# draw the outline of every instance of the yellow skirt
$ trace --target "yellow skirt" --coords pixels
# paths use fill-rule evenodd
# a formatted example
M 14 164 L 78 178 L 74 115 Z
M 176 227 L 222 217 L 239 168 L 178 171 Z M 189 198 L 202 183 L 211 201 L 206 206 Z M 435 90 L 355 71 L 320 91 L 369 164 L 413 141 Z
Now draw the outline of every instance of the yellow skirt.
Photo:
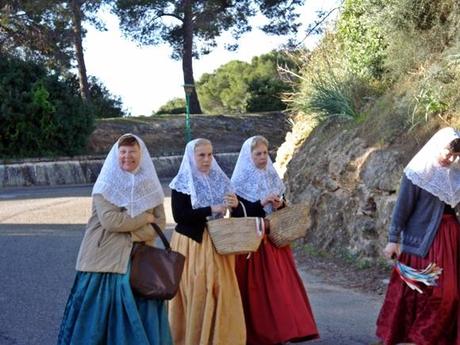
M 235 256 L 222 256 L 217 254 L 207 231 L 204 231 L 202 244 L 176 232 L 172 234 L 171 245 L 172 249 L 181 252 L 186 258 L 184 269 L 178 293 L 169 303 L 169 319 L 174 345 L 246 345 L 246 332 L 243 309 L 238 284 L 235 273 Z

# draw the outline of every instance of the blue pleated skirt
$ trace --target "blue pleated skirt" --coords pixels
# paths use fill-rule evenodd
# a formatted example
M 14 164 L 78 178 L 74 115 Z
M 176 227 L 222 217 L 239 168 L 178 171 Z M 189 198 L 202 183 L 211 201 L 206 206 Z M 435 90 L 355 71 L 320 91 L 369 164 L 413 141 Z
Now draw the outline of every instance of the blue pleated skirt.
M 57 342 L 58 345 L 172 345 L 172 342 L 166 309 L 163 300 L 148 300 L 133 295 L 129 282 L 129 269 L 127 274 L 78 272 L 66 306 Z

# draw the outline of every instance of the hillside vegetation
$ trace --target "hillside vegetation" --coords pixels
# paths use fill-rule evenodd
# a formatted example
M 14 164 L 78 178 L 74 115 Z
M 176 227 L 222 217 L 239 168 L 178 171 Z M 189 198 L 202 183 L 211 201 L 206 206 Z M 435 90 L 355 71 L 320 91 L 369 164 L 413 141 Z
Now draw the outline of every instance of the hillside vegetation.
M 305 251 L 311 249 L 356 258 L 362 263 L 380 259 L 381 251 L 387 240 L 387 230 L 403 169 L 412 156 L 439 127 L 450 125 L 456 127 L 460 126 L 460 35 L 458 23 L 460 19 L 460 4 L 454 0 L 347 0 L 342 4 L 341 13 L 333 28 L 328 31 L 315 50 L 302 54 L 300 71 L 296 76 L 290 75 L 299 85 L 297 91 L 287 97 L 290 108 L 296 115 L 292 132 L 278 151 L 277 164 L 285 176 L 290 201 L 307 203 L 311 208 L 311 220 L 304 246 Z
M 434 121 L 455 125 L 459 124 L 460 98 L 460 42 L 459 37 L 460 4 L 454 0 L 345 0 L 339 17 L 333 29 L 326 34 L 318 47 L 302 57 L 302 65 L 297 80 L 299 87 L 287 100 L 292 110 L 297 114 L 297 125 L 302 133 L 300 137 L 305 138 L 310 130 L 322 121 L 339 118 L 349 120 L 349 126 L 361 126 L 366 129 L 367 136 L 381 143 L 388 143 L 403 134 L 425 126 Z

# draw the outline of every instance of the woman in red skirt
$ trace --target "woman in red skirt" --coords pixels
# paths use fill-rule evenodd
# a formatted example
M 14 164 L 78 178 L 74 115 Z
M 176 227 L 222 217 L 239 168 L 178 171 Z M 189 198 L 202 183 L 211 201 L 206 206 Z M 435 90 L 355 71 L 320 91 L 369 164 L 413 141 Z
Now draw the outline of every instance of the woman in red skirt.
M 318 332 L 306 292 L 302 281 L 297 271 L 290 247 L 278 248 L 271 244 L 268 240 L 264 240 L 257 251 L 250 256 L 244 255 L 237 256 L 236 263 L 236 272 L 242 298 L 247 331 L 247 345 L 272 345 L 288 341 L 295 342 L 318 338 Z M 267 214 L 275 211 L 283 206 L 281 198 L 285 189 L 282 181 L 275 170 L 268 154 L 268 142 L 264 137 L 254 136 L 245 141 L 242 148 L 232 176 L 232 182 L 239 200 L 245 207 L 248 216 L 263 217 Z M 232 215 L 238 217 L 245 216 L 240 206 L 232 211 Z
M 423 293 L 413 290 L 401 280 L 395 269 L 393 271 L 384 302 L 377 321 L 377 335 L 385 345 L 399 344 L 436 345 L 460 345 L 459 328 L 459 294 L 460 226 L 457 220 L 454 208 L 460 201 L 460 134 L 452 128 L 444 128 L 436 133 L 414 157 L 405 168 L 397 201 L 393 213 L 389 233 L 389 242 L 383 252 L 388 259 L 397 257 L 400 262 L 416 269 L 423 269 L 430 263 L 434 263 L 443 269 L 435 287 L 420 286 Z

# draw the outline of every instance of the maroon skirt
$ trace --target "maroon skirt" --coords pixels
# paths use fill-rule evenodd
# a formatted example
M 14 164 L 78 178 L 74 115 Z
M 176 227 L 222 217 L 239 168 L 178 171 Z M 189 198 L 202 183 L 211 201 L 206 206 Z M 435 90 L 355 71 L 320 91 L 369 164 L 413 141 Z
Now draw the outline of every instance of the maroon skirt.
M 410 342 L 420 345 L 460 345 L 458 317 L 459 311 L 458 299 L 459 295 L 459 260 L 460 226 L 454 215 L 444 214 L 439 228 L 432 245 L 426 257 L 422 258 L 411 254 L 402 253 L 399 259 L 402 263 L 417 269 L 425 268 L 429 263 L 433 262 L 443 269 L 442 273 L 438 279 L 438 285 L 434 287 L 422 286 L 423 294 L 410 289 L 400 278 L 397 272 L 393 270 L 385 299 L 377 321 L 377 336 L 382 339 L 385 345 L 391 345 L 403 342 Z
M 318 338 L 318 332 L 304 285 L 296 269 L 294 259 L 290 247 L 278 248 L 265 239 L 257 252 L 253 253 L 248 259 L 246 255 L 236 256 L 236 273 L 243 303 L 247 332 L 247 345 L 270 345 L 288 341 L 295 342 Z

